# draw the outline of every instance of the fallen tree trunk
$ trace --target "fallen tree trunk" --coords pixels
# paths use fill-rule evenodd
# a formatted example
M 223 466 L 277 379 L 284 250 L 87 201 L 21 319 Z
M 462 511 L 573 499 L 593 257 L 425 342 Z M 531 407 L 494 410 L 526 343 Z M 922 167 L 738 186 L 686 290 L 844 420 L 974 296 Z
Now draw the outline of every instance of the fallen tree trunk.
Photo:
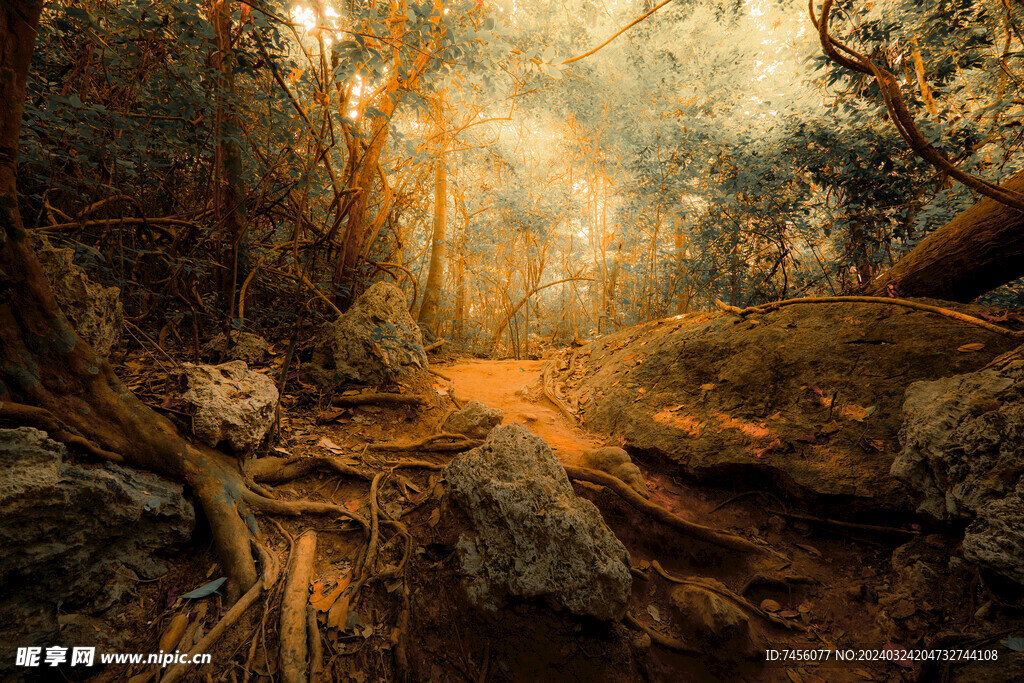
M 973 206 L 930 235 L 886 272 L 870 282 L 864 290 L 865 295 L 925 297 L 961 302 L 967 302 L 991 290 L 1024 276 L 1024 213 L 985 196 Z M 1015 175 L 1002 186 L 1007 189 L 1024 193 L 1024 171 Z

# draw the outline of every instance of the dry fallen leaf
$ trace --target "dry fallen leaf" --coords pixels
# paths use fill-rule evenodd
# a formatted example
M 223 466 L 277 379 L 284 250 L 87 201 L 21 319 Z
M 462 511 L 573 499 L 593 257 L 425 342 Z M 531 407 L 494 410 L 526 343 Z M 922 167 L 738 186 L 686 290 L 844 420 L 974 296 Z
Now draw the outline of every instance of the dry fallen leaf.
M 330 609 L 327 618 L 327 626 L 339 629 L 344 629 L 347 623 L 349 610 L 349 596 L 344 596 L 337 600 Z
M 180 641 L 188 624 L 188 618 L 186 614 L 182 613 L 173 617 L 159 640 L 159 647 L 160 651 L 167 652 L 173 651 Z
M 318 612 L 328 612 L 348 586 L 351 580 L 351 573 L 349 572 L 339 579 L 337 584 L 332 587 L 328 588 L 329 583 L 319 580 L 313 583 L 313 590 L 309 602 Z
M 440 508 L 435 508 L 432 512 L 428 519 L 428 523 L 430 527 L 434 527 L 438 524 L 440 517 Z
M 986 345 L 983 343 L 969 343 L 958 347 L 957 351 L 964 352 L 974 352 L 982 350 Z
M 335 453 L 342 453 L 346 452 L 344 449 L 328 437 L 324 436 L 320 440 L 317 444 Z
M 769 598 L 762 601 L 760 605 L 761 609 L 767 612 L 777 612 L 781 610 L 781 606 L 778 602 L 774 600 Z

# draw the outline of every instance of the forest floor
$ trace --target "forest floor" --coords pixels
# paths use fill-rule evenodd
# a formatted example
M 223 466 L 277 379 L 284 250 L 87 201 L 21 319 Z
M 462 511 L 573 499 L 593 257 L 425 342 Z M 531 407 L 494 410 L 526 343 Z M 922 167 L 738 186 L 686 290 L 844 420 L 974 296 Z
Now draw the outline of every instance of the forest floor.
M 759 652 L 678 653 L 627 635 L 625 628 L 519 607 L 495 618 L 473 616 L 458 591 L 458 573 L 448 570 L 453 549 L 444 543 L 438 521 L 442 500 L 439 468 L 452 454 L 415 454 L 425 466 L 400 464 L 407 455 L 375 451 L 374 444 L 414 441 L 437 432 L 454 403 L 474 399 L 505 412 L 504 423 L 520 423 L 546 440 L 564 464 L 577 465 L 583 452 L 602 445 L 630 445 L 607 433 L 589 433 L 570 421 L 542 392 L 545 362 L 450 359 L 434 366 L 436 399 L 422 406 L 362 405 L 337 409 L 311 396 L 285 395 L 279 438 L 270 456 L 331 456 L 354 467 L 389 472 L 378 493 L 379 508 L 406 524 L 412 536 L 407 585 L 391 579 L 369 584 L 352 605 L 338 597 L 350 580 L 366 542 L 355 524 L 307 517 L 262 521 L 265 544 L 280 558 L 287 558 L 293 540 L 307 527 L 319 530 L 312 601 L 319 611 L 324 679 L 344 681 L 396 680 L 392 649 L 404 642 L 413 680 L 623 680 L 875 681 L 908 680 L 999 680 L 1004 671 L 997 665 L 970 663 L 953 668 L 942 662 L 887 661 L 881 650 L 942 641 L 957 647 L 990 645 L 1014 625 L 1004 617 L 994 618 L 977 602 L 977 580 L 947 568 L 955 537 L 893 520 L 894 532 L 824 520 L 783 492 L 731 487 L 719 478 L 709 483 L 685 475 L 663 458 L 633 454 L 646 479 L 651 501 L 686 519 L 762 540 L 777 554 L 757 560 L 688 539 L 646 517 L 605 488 L 573 482 L 578 494 L 595 502 L 631 556 L 636 578 L 628 612 L 652 632 L 676 639 L 670 595 L 679 583 L 696 578 L 746 600 Z M 125 644 L 125 651 L 152 652 L 176 613 L 211 624 L 223 609 L 217 594 L 203 601 L 186 601 L 180 596 L 220 575 L 211 540 L 200 532 L 192 548 L 171 560 L 167 575 L 138 583 L 132 600 L 105 622 Z M 276 678 L 278 586 L 216 644 L 212 667 L 200 668 L 195 680 L 255 681 Z M 322 471 L 275 487 L 280 497 L 330 501 L 362 513 L 369 507 L 367 482 Z M 148 359 L 135 357 L 124 365 L 129 384 L 153 404 L 161 404 L 161 383 Z M 854 662 L 765 662 L 765 650 L 852 650 Z M 153 680 L 154 670 L 111 666 L 94 677 L 98 681 Z M 396 533 L 383 541 L 380 562 L 385 567 L 399 565 L 403 552 L 402 538 Z

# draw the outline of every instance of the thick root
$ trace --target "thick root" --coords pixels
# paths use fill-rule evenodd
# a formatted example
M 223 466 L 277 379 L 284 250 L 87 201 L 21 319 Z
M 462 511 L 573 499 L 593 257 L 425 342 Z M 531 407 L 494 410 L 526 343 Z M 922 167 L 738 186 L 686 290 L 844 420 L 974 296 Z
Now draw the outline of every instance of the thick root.
M 645 499 L 633 489 L 619 479 L 603 472 L 577 467 L 566 466 L 565 471 L 570 479 L 601 485 L 611 489 L 636 509 L 673 528 L 688 536 L 720 547 L 745 553 L 759 553 L 772 552 L 739 536 L 688 521 L 666 509 Z
M 281 680 L 287 683 L 306 683 L 308 679 L 308 630 L 307 607 L 309 596 L 309 586 L 316 554 L 317 537 L 314 531 L 308 530 L 299 537 L 295 544 L 283 590 L 279 632 L 281 641 L 279 659 Z

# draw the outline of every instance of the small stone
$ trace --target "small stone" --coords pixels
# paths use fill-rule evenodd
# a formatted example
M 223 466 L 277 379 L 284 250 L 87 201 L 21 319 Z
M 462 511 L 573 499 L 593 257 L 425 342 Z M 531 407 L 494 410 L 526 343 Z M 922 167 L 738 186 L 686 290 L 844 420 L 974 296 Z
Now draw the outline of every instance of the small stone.
M 503 418 L 503 410 L 491 408 L 480 402 L 473 400 L 465 404 L 463 408 L 449 416 L 444 426 L 445 431 L 464 435 L 474 439 L 485 439 L 492 429 L 500 424 Z

